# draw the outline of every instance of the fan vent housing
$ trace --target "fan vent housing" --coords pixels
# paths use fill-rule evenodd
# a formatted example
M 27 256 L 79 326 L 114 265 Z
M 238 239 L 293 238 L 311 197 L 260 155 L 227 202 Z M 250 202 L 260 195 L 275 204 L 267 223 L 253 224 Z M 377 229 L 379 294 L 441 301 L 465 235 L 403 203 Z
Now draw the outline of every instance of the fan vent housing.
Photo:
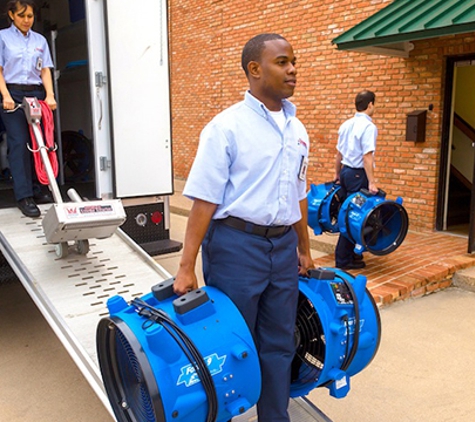
M 110 316 L 101 320 L 97 330 L 97 347 L 100 368 L 110 402 L 118 421 L 154 422 L 225 421 L 244 412 L 257 402 L 261 386 L 258 356 L 253 340 L 242 316 L 229 298 L 217 289 L 210 287 L 196 290 L 178 298 L 173 292 L 173 278 L 151 288 L 152 292 L 128 305 L 122 297 L 116 296 L 107 301 Z M 205 369 L 196 368 L 191 362 L 197 362 L 197 353 L 202 359 Z
M 407 234 L 409 223 L 408 215 L 402 204 L 403 200 L 399 197 L 394 201 L 386 200 L 386 193 L 381 190 L 375 195 L 364 189 L 357 193 L 351 195 L 341 202 L 341 186 L 332 182 L 319 185 L 311 185 L 308 195 L 308 223 L 317 236 L 325 232 L 334 233 L 339 232 L 355 244 L 355 252 L 359 254 L 368 251 L 375 255 L 385 255 L 391 253 L 401 245 Z
M 366 287 L 366 277 L 359 275 L 355 277 L 342 270 L 329 268 L 319 268 L 310 272 L 309 278 L 301 277 L 299 281 L 299 300 L 296 327 L 296 337 L 297 349 L 292 368 L 291 397 L 304 396 L 317 387 L 327 386 L 332 396 L 339 398 L 346 396 L 350 388 L 350 377 L 360 372 L 372 361 L 379 347 L 381 332 L 380 318 L 378 309 Z
M 340 194 L 341 186 L 331 182 L 323 184 L 317 185 L 312 184 L 307 196 L 308 202 L 308 225 L 313 228 L 315 235 L 319 235 L 325 232 L 334 233 L 339 232 L 338 223 L 338 215 L 341 204 Z
M 396 201 L 386 200 L 386 194 L 382 191 L 376 195 L 372 195 L 369 191 L 363 189 L 359 192 L 351 195 L 345 200 L 340 209 L 338 217 L 338 222 L 341 234 L 355 243 L 355 252 L 360 253 L 368 251 L 375 255 L 385 255 L 390 253 L 397 249 L 402 243 L 406 236 L 409 224 L 407 212 L 402 205 L 402 198 L 398 197 Z

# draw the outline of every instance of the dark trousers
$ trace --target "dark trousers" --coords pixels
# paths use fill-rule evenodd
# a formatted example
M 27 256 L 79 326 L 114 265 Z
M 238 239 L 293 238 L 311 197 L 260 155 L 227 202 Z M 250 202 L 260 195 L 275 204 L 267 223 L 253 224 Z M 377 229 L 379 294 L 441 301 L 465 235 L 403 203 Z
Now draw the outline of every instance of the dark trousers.
M 368 189 L 368 180 L 364 169 L 355 169 L 345 166 L 342 167 L 340 174 L 340 178 L 342 201 L 352 194 L 357 192 L 364 188 Z M 355 244 L 344 236 L 340 234 L 335 251 L 335 264 L 337 268 L 342 268 L 353 262 L 353 257 Z
M 262 380 L 261 395 L 257 405 L 258 418 L 259 422 L 290 422 L 287 410 L 290 394 L 291 364 L 295 351 L 294 333 L 298 295 L 298 277 L 297 236 L 294 229 L 277 238 L 267 238 L 245 233 L 218 222 L 212 221 L 202 246 L 203 271 L 206 284 L 217 288 L 227 294 L 241 312 L 254 338 L 259 355 Z
M 2 111 L 1 117 L 7 133 L 8 157 L 9 165 L 13 181 L 14 194 L 17 201 L 27 197 L 33 197 L 33 181 L 36 178 L 33 170 L 32 159 L 32 154 L 27 148 L 27 144 L 31 145 L 29 129 L 23 109 L 20 108 L 13 112 Z M 10 94 L 16 103 L 22 103 L 24 97 L 35 97 L 42 101 L 45 97 L 45 93 L 42 88 L 37 90 L 27 92 L 14 89 L 10 89 Z

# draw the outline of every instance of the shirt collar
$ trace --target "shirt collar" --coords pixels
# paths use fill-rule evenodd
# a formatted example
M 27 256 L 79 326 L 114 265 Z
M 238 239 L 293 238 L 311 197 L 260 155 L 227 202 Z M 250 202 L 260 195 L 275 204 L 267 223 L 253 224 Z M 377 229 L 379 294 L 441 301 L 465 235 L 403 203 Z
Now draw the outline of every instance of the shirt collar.
M 259 100 L 251 94 L 249 90 L 246 91 L 244 100 L 245 104 L 251 108 L 263 117 L 268 118 L 269 112 L 268 108 Z M 282 99 L 282 107 L 287 118 L 291 116 L 294 117 L 296 114 L 296 106 L 287 99 Z
M 31 30 L 28 31 L 26 35 L 26 37 L 12 22 L 10 29 L 17 34 L 27 38 L 30 36 Z
M 372 122 L 372 118 L 368 115 L 365 113 L 360 112 L 356 112 L 355 115 L 355 117 L 362 117 L 367 119 Z

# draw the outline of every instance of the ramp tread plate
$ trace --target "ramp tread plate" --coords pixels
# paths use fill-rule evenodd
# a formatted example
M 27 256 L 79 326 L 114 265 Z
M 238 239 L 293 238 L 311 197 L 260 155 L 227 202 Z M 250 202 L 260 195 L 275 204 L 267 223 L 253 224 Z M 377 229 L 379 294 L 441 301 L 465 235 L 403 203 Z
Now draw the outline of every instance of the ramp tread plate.
M 92 377 L 97 379 L 98 370 L 95 340 L 96 326 L 100 319 L 108 313 L 106 305 L 108 298 L 118 294 L 124 297 L 127 301 L 148 293 L 153 285 L 169 277 L 168 273 L 132 242 L 124 240 L 127 236 L 113 235 L 106 239 L 89 239 L 90 251 L 85 255 L 78 255 L 71 242 L 69 257 L 60 259 L 56 256 L 55 246 L 47 243 L 41 224 L 41 218 L 33 219 L 25 217 L 16 209 L 2 209 L 0 213 L 0 233 L 2 237 L 0 249 L 7 260 L 39 308 L 82 371 L 88 366 L 79 363 L 90 360 L 96 367 L 91 369 L 96 372 Z M 43 217 L 48 206 L 40 206 Z M 84 374 L 91 384 L 91 374 Z M 98 386 L 91 385 L 97 391 Z M 72 348 L 71 343 L 76 343 Z

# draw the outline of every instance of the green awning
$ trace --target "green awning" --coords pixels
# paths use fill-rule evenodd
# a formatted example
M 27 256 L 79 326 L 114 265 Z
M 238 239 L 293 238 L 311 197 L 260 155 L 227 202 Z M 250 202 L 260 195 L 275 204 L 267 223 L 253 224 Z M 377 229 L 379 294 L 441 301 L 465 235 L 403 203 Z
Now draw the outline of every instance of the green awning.
M 475 31 L 475 0 L 394 0 L 393 2 L 376 13 L 331 41 L 341 50 L 354 50 L 374 53 L 407 56 L 411 48 L 408 42 L 412 41 Z

